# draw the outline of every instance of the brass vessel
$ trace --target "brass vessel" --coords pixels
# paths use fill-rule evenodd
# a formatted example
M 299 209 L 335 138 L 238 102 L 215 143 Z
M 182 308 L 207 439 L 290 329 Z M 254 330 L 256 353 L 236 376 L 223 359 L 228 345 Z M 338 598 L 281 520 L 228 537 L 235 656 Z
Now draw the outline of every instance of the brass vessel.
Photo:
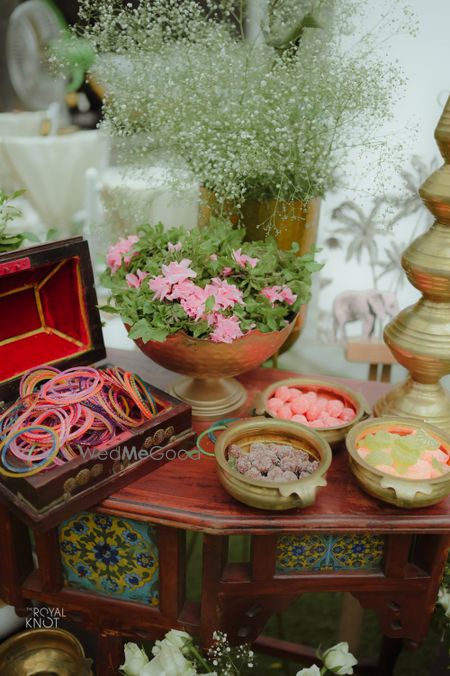
M 268 401 L 273 395 L 276 389 L 281 386 L 293 387 L 308 391 L 312 391 L 324 396 L 343 400 L 346 406 L 353 408 L 356 414 L 354 419 L 350 422 L 343 422 L 340 426 L 325 428 L 314 428 L 315 432 L 328 442 L 332 448 L 337 448 L 343 443 L 347 434 L 354 425 L 371 415 L 371 409 L 363 395 L 332 381 L 303 378 L 292 378 L 274 382 L 257 395 L 255 402 L 255 411 L 257 415 L 264 415 L 278 420 L 267 408 Z M 293 421 L 293 424 L 300 424 Z
M 272 199 L 263 200 L 249 199 L 244 202 L 239 214 L 231 203 L 219 204 L 214 194 L 210 191 L 203 188 L 200 191 L 199 226 L 208 224 L 212 215 L 222 215 L 227 218 L 235 225 L 241 225 L 245 227 L 247 234 L 246 239 L 250 241 L 260 241 L 265 239 L 269 234 L 274 237 L 280 249 L 289 250 L 293 242 L 297 242 L 299 246 L 298 256 L 308 252 L 317 241 L 321 202 L 319 198 L 313 199 L 306 203 L 298 200 L 288 202 Z M 293 345 L 300 335 L 305 322 L 308 307 L 306 303 L 301 309 L 295 326 L 289 337 L 279 351 L 281 354 Z
M 0 676 L 92 676 L 91 665 L 91 660 L 86 658 L 82 647 L 78 640 L 67 631 L 58 629 L 38 629 L 21 632 L 0 645 Z
M 236 410 L 245 403 L 247 396 L 245 388 L 232 377 L 257 367 L 273 355 L 286 340 L 293 328 L 296 319 L 279 331 L 264 333 L 254 330 L 230 343 L 215 343 L 209 340 L 193 338 L 181 331 L 168 337 L 164 342 L 149 341 L 145 343 L 139 339 L 135 341 L 141 351 L 158 364 L 172 371 L 189 377 L 175 384 L 170 390 L 174 395 L 191 405 L 194 417 L 206 420 L 219 419 Z
M 315 503 L 317 489 L 327 485 L 325 475 L 331 463 L 332 456 L 329 444 L 314 431 L 295 423 L 271 419 L 251 418 L 232 425 L 220 436 L 215 446 L 215 454 L 219 479 L 223 486 L 234 498 L 247 505 L 262 509 L 279 510 L 308 507 Z M 315 459 L 319 461 L 319 468 L 309 476 L 295 481 L 277 483 L 249 478 L 230 467 L 227 457 L 227 449 L 232 444 L 237 444 L 244 450 L 249 450 L 250 445 L 255 442 L 262 442 L 288 444 L 299 450 L 306 451 Z
M 386 474 L 376 469 L 365 461 L 357 452 L 356 448 L 359 441 L 369 434 L 381 431 L 386 431 L 394 433 L 410 433 L 415 430 L 422 429 L 430 436 L 437 440 L 450 458 L 450 437 L 434 426 L 424 423 L 417 423 L 409 418 L 385 417 L 371 419 L 360 423 L 351 429 L 347 437 L 346 442 L 351 469 L 360 486 L 369 494 L 387 503 L 408 509 L 424 507 L 437 503 L 450 494 L 450 473 L 434 479 L 423 480 L 398 477 Z
M 440 382 L 443 375 L 450 374 L 450 153 L 450 97 L 435 132 L 435 138 L 445 161 L 444 165 L 427 179 L 418 192 L 425 205 L 432 213 L 436 220 L 429 230 L 412 242 L 403 254 L 402 265 L 410 282 L 424 295 L 416 304 L 405 309 L 385 328 L 384 339 L 399 363 L 409 370 L 410 376 L 404 383 L 396 387 L 378 401 L 374 410 L 377 415 L 391 415 L 412 417 L 435 425 L 445 432 L 450 434 L 450 395 Z

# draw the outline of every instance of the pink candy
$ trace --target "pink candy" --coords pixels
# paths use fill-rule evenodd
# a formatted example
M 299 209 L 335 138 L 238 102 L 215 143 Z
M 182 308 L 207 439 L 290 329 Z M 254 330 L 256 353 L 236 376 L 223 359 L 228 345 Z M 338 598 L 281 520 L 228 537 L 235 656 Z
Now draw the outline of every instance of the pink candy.
M 352 421 L 356 416 L 356 411 L 348 406 L 340 399 L 333 399 L 318 395 L 314 390 L 304 392 L 296 387 L 280 386 L 275 390 L 274 394 L 268 401 L 267 405 L 269 412 L 276 417 L 285 420 L 289 420 L 316 428 L 327 428 L 336 427 Z

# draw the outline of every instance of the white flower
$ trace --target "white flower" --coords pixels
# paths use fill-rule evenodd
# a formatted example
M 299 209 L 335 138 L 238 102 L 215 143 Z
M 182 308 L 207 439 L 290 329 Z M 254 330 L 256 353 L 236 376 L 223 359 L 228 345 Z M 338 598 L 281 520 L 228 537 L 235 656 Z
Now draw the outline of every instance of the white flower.
M 325 665 L 330 671 L 340 675 L 353 674 L 353 666 L 357 664 L 357 660 L 355 658 L 349 651 L 349 647 L 347 642 L 340 642 L 323 653 L 322 659 Z
M 450 593 L 445 586 L 441 586 L 438 593 L 438 597 L 437 601 L 441 606 L 444 609 L 446 618 L 450 619 Z
M 315 664 L 311 666 L 312 667 L 302 669 L 298 672 L 297 672 L 296 676 L 320 676 L 321 672 L 320 673 L 320 668 L 316 665 Z
M 182 650 L 186 645 L 192 641 L 192 638 L 190 634 L 184 631 L 182 631 L 173 629 L 167 632 L 165 636 L 165 640 L 170 642 L 173 646 Z
M 137 644 L 129 642 L 125 644 L 124 650 L 125 654 L 125 663 L 119 667 L 127 676 L 140 676 L 142 670 L 149 662 L 149 658 L 143 649 L 139 648 Z
M 197 672 L 193 667 L 191 662 L 186 659 L 178 647 L 166 639 L 159 642 L 157 655 L 140 671 L 139 676 L 196 676 Z

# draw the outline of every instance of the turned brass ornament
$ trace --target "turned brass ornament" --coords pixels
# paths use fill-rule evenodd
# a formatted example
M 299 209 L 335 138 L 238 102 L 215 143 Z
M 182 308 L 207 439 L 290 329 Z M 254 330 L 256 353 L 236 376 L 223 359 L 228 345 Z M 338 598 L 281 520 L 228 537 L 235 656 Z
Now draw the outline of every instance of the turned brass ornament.
M 410 375 L 404 383 L 396 387 L 378 401 L 374 410 L 377 415 L 391 415 L 412 417 L 435 425 L 450 434 L 450 393 L 439 383 L 442 377 L 450 373 L 450 154 L 450 97 L 435 131 L 435 138 L 446 163 L 425 181 L 419 191 L 422 201 L 436 219 L 430 229 L 412 242 L 403 254 L 402 265 L 410 282 L 421 292 L 423 297 L 414 305 L 403 310 L 385 328 L 384 339 L 399 363 L 409 370 Z

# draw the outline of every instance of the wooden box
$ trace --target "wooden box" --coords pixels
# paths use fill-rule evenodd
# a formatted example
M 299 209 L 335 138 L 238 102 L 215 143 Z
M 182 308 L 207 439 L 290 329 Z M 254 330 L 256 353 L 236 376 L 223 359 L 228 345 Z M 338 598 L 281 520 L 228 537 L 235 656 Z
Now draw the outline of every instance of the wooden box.
M 30 369 L 49 363 L 62 370 L 74 366 L 90 364 L 106 357 L 87 241 L 79 237 L 0 255 L 0 398 L 6 407 L 17 398 L 20 379 Z M 191 449 L 195 436 L 191 426 L 191 410 L 189 406 L 154 387 L 149 386 L 158 404 L 159 413 L 140 427 L 119 434 L 110 442 L 92 452 L 87 452 L 62 465 L 32 476 L 12 478 L 0 475 L 0 499 L 22 520 L 36 530 L 45 531 L 70 516 L 99 502 L 117 490 L 172 459 L 178 451 Z

